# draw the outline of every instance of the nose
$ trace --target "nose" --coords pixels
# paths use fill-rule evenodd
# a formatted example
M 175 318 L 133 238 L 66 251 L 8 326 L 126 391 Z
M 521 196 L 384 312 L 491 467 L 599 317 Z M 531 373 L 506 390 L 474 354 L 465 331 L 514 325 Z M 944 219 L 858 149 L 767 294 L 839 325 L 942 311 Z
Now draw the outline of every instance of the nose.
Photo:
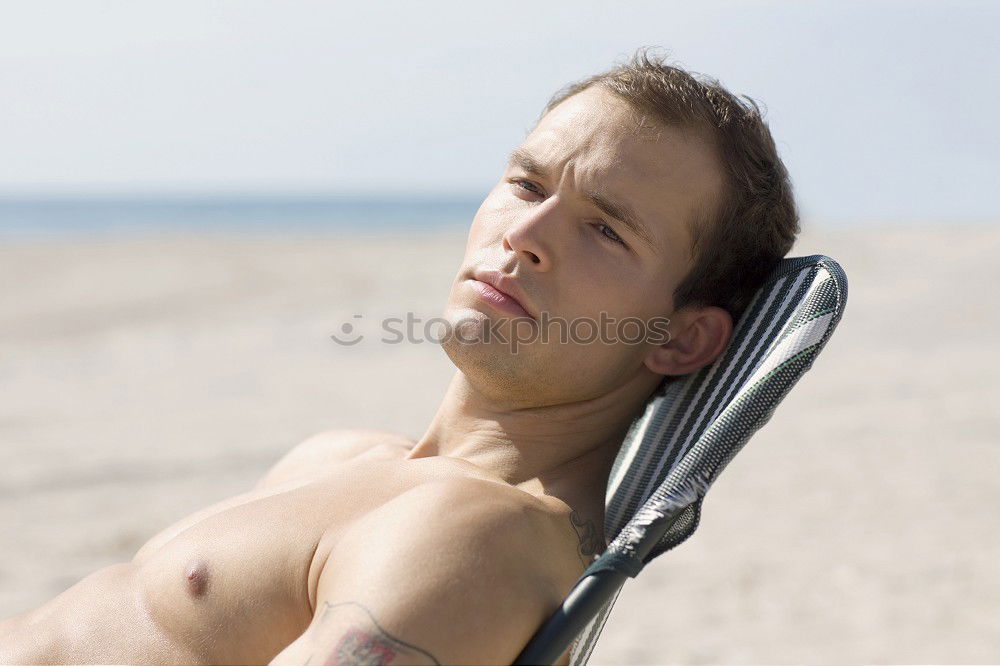
M 552 266 L 554 257 L 552 249 L 558 245 L 555 236 L 558 232 L 557 226 L 560 207 L 554 196 L 528 211 L 520 211 L 516 220 L 509 225 L 503 236 L 503 246 L 505 250 L 516 254 L 519 258 L 529 261 L 536 271 L 548 271 Z

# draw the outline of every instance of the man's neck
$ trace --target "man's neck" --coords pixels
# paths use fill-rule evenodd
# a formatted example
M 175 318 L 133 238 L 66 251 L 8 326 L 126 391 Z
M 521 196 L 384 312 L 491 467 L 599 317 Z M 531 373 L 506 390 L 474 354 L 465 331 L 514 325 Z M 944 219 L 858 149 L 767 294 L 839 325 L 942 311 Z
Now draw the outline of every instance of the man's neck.
M 506 482 L 534 493 L 542 493 L 567 499 L 577 488 L 593 493 L 595 487 L 603 489 L 615 457 L 629 425 L 641 410 L 652 389 L 648 378 L 639 377 L 611 392 L 589 400 L 548 406 L 508 408 L 477 391 L 460 370 L 454 377 L 438 411 L 426 432 L 410 453 L 409 458 L 444 456 L 465 459 Z

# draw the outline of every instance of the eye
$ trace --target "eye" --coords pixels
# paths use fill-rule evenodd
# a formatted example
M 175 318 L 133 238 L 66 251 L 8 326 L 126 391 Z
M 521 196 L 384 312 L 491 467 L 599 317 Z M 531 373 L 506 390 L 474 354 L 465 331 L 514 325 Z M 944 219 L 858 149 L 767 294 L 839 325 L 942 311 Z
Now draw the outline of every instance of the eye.
M 608 225 L 602 222 L 596 225 L 600 233 L 611 242 L 625 246 L 625 244 L 621 237 Z
M 544 196 L 544 194 L 538 185 L 537 185 L 531 181 L 519 178 L 513 178 L 508 181 L 518 188 L 537 195 Z

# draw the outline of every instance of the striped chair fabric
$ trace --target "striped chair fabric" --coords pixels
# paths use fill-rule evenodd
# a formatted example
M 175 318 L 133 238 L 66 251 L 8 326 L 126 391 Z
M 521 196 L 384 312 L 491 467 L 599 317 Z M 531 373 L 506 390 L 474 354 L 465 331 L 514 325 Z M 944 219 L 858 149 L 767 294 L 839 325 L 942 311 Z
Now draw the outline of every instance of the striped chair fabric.
M 811 364 L 833 332 L 842 315 L 847 295 L 847 278 L 839 265 L 827 256 L 817 255 L 783 259 L 746 309 L 724 354 L 713 364 L 695 373 L 665 383 L 630 429 L 609 478 L 605 527 L 607 535 L 616 535 L 604 554 L 595 562 L 596 568 L 614 568 L 633 576 L 654 557 L 680 544 L 694 532 L 699 522 L 701 504 L 708 487 L 753 434 L 767 422 L 779 402 Z M 571 665 L 580 666 L 587 662 L 618 594 L 613 596 L 573 642 Z M 669 516 L 671 526 L 652 544 L 646 534 L 650 523 Z

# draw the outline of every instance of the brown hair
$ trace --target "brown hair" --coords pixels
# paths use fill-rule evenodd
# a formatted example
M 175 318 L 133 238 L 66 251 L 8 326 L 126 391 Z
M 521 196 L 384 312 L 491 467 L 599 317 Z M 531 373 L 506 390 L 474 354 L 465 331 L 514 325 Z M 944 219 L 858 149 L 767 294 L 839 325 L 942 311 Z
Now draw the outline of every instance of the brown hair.
M 568 98 L 596 84 L 620 97 L 637 112 L 649 114 L 667 126 L 689 128 L 702 134 L 713 144 L 725 169 L 725 187 L 722 199 L 706 220 L 691 220 L 693 268 L 674 291 L 674 307 L 715 305 L 726 309 L 736 321 L 775 264 L 791 249 L 800 226 L 787 170 L 778 156 L 776 146 L 757 103 L 748 97 L 733 95 L 715 80 L 666 64 L 665 59 L 641 48 L 630 62 L 565 87 L 550 100 L 543 115 Z

